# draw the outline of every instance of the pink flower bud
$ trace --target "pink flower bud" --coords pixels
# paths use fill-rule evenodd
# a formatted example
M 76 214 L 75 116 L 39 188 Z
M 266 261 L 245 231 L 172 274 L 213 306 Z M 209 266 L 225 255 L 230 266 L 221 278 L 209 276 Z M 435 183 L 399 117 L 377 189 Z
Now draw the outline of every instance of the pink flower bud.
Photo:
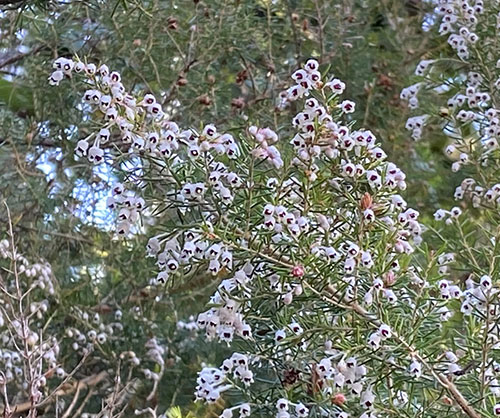
M 342 406 L 345 403 L 346 399 L 345 395 L 342 393 L 338 393 L 334 395 L 332 399 L 332 403 L 338 406 Z
M 303 266 L 299 265 L 293 267 L 292 271 L 292 275 L 295 277 L 301 277 L 304 275 L 305 271 Z
M 391 270 L 386 273 L 384 278 L 385 286 L 388 287 L 392 286 L 395 282 L 396 281 L 395 276 L 393 271 Z

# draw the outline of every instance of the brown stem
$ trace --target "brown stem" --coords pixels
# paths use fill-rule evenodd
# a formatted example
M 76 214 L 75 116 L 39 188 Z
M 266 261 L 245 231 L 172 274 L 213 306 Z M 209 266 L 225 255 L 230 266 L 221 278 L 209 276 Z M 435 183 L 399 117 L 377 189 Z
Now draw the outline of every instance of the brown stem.
M 54 400 L 56 396 L 65 396 L 72 394 L 79 388 L 81 389 L 90 388 L 95 386 L 108 377 L 108 373 L 104 371 L 94 375 L 90 376 L 83 379 L 70 386 L 62 388 L 55 393 L 55 396 L 51 397 L 48 401 L 47 399 L 40 403 L 36 405 L 37 409 L 43 406 L 49 402 Z M 10 408 L 13 412 L 14 410 L 17 415 L 27 411 L 31 408 L 31 401 L 28 401 L 15 405 Z M 3 416 L 6 411 L 2 411 Z
M 470 405 L 452 381 L 451 381 L 443 374 L 434 370 L 432 366 L 421 357 L 417 350 L 403 339 L 403 338 L 393 331 L 393 338 L 399 343 L 428 370 L 439 384 L 450 394 L 466 415 L 472 418 L 481 418 L 480 414 Z M 331 298 L 320 293 L 305 281 L 303 281 L 303 284 L 314 293 L 322 299 L 335 305 L 341 308 L 353 311 L 367 320 L 376 326 L 380 326 L 382 324 L 380 320 L 372 315 L 361 306 L 356 303 L 345 303 Z M 335 290 L 327 285 L 326 290 L 336 299 Z

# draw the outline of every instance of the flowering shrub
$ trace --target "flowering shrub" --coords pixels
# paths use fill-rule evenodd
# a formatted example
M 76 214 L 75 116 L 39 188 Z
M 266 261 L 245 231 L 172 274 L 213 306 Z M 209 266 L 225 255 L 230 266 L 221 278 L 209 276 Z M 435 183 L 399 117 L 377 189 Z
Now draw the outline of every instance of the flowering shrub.
M 445 153 L 451 161 L 451 171 L 463 173 L 461 184 L 456 187 L 454 198 L 461 203 L 452 208 L 441 208 L 433 214 L 437 222 L 445 222 L 433 229 L 434 239 L 441 242 L 444 253 L 439 260 L 439 291 L 441 299 L 448 300 L 446 313 L 453 325 L 453 343 L 460 348 L 460 356 L 470 377 L 466 379 L 470 402 L 483 408 L 485 416 L 500 415 L 498 372 L 499 331 L 498 326 L 498 264 L 496 259 L 499 227 L 498 210 L 499 197 L 498 172 L 500 154 L 498 150 L 499 122 L 498 92 L 499 76 L 498 48 L 495 40 L 499 29 L 500 15 L 496 2 L 440 1 L 435 11 L 439 23 L 438 36 L 447 38 L 448 48 L 439 56 L 423 60 L 416 69 L 418 83 L 404 90 L 400 96 L 408 100 L 411 108 L 423 107 L 427 113 L 409 118 L 407 126 L 416 140 L 425 134 L 424 125 L 438 125 L 448 138 Z M 432 106 L 429 99 L 431 95 L 435 98 Z
M 222 397 L 231 404 L 220 413 L 223 418 L 253 414 L 280 417 L 422 415 L 456 416 L 461 413 L 474 417 L 498 412 L 485 401 L 494 400 L 488 393 L 478 406 L 471 383 L 492 386 L 496 365 L 487 353 L 478 367 L 474 360 L 474 332 L 458 335 L 449 325 L 459 314 L 454 300 L 464 298 L 481 313 L 495 315 L 493 282 L 488 276 L 467 280 L 467 289 L 444 278 L 455 261 L 453 253 L 423 251 L 425 258 L 412 255 L 422 240 L 418 212 L 408 207 L 400 192 L 406 188 L 405 175 L 389 161 L 369 130 L 357 130 L 349 116 L 355 103 L 339 99 L 345 85 L 337 79 L 324 82 L 317 62 L 313 58 L 291 76 L 296 83 L 281 95 L 283 108 L 298 100 L 304 107 L 291 121 L 297 133 L 290 139 L 282 139 L 277 132 L 265 127 L 250 126 L 236 135 L 221 132 L 212 124 L 184 130 L 168 119 L 154 95 L 138 96 L 126 91 L 119 74 L 106 67 L 60 58 L 48 82 L 55 85 L 77 73 L 83 74 L 85 110 L 96 130 L 77 144 L 75 153 L 95 164 L 106 163 L 126 172 L 126 181 L 114 187 L 109 208 L 119 207 L 117 233 L 124 236 L 141 231 L 140 219 L 150 218 L 155 234 L 148 242 L 147 253 L 156 259 L 157 276 L 151 282 L 169 288 L 175 283 L 211 274 L 220 283 L 206 310 L 198 316 L 197 326 L 205 331 L 206 338 L 237 346 L 239 350 L 217 367 L 205 367 L 199 374 L 195 395 L 200 400 L 214 404 Z M 485 324 L 472 322 L 467 329 L 477 329 L 488 340 L 490 321 Z M 156 214 L 168 212 L 170 221 L 153 225 Z M 459 208 L 449 212 L 450 222 L 461 217 Z M 418 88 L 413 87 L 408 95 L 414 98 Z M 419 120 L 410 129 L 422 128 Z
M 6 260 L 10 263 L 4 266 L 6 274 L 1 277 L 1 293 L 0 297 L 2 308 L 0 315 L 1 357 L 2 371 L 0 375 L 0 383 L 4 397 L 4 416 L 11 417 L 13 412 L 10 407 L 6 391 L 15 393 L 26 392 L 33 406 L 39 403 L 43 396 L 42 391 L 47 383 L 47 377 L 63 379 L 67 372 L 59 366 L 59 356 L 60 350 L 59 341 L 38 331 L 37 322 L 42 323 L 46 318 L 49 307 L 49 300 L 55 293 L 55 284 L 50 265 L 43 261 L 31 263 L 23 256 L 17 252 L 12 242 L 4 238 L 0 243 L 0 255 L 2 262 Z
M 39 411 L 55 410 L 55 415 L 69 416 L 73 413 L 83 417 L 105 416 L 110 417 L 120 416 L 131 396 L 143 387 L 149 388 L 149 401 L 156 395 L 158 382 L 163 375 L 165 363 L 165 347 L 154 338 L 150 338 L 145 344 L 145 354 L 140 357 L 122 342 L 122 312 L 117 310 L 111 315 L 104 309 L 103 316 L 97 311 L 76 306 L 67 311 L 63 327 L 58 322 L 58 308 L 62 303 L 60 290 L 49 263 L 43 260 L 33 263 L 19 253 L 9 218 L 8 236 L 0 241 L 0 259 L 3 272 L 0 276 L 0 365 L 0 390 L 2 402 L 2 416 L 9 418 L 27 413 L 27 417 L 36 417 Z M 81 413 L 92 404 L 93 396 L 99 396 L 100 413 L 94 414 Z M 83 400 L 78 400 L 81 390 L 88 390 Z M 111 360 L 118 360 L 118 364 L 111 364 Z M 152 382 L 148 386 L 139 381 Z M 92 368 L 98 365 L 96 373 Z

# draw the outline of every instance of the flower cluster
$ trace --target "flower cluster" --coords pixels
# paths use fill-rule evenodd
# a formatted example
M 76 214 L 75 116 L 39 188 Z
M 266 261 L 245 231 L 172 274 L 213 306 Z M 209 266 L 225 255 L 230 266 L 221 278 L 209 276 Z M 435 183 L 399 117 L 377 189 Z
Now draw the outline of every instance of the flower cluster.
M 442 0 L 436 8 L 436 15 L 441 16 L 440 35 L 448 35 L 448 43 L 458 57 L 460 62 L 467 63 L 466 70 L 451 80 L 444 80 L 440 66 L 455 62 L 453 58 L 442 57 L 431 60 L 427 59 L 420 62 L 414 73 L 423 80 L 401 91 L 401 98 L 407 101 L 411 109 L 419 108 L 418 97 L 419 91 L 432 91 L 441 95 L 447 95 L 451 90 L 454 94 L 447 99 L 446 105 L 441 108 L 439 117 L 444 117 L 444 131 L 452 141 L 446 148 L 446 154 L 454 160 L 452 170 L 457 171 L 466 166 L 474 166 L 477 171 L 490 164 L 494 164 L 497 159 L 498 139 L 500 132 L 498 128 L 498 111 L 492 98 L 498 81 L 498 67 L 490 70 L 490 66 L 485 64 L 484 58 L 494 54 L 487 40 L 491 36 L 489 30 L 497 31 L 498 22 L 492 25 L 488 18 L 494 10 L 485 9 L 484 2 L 480 0 L 470 2 L 465 0 Z M 429 114 L 409 118 L 405 127 L 412 132 L 413 139 L 421 139 L 423 126 L 433 119 Z M 492 199 L 491 185 L 480 184 L 474 192 L 477 203 L 488 190 L 488 197 Z M 487 49 L 478 49 L 475 45 L 482 35 Z M 455 197 L 461 199 L 466 188 L 457 191 Z M 484 29 L 480 31 L 476 29 L 482 25 Z
M 309 410 L 304 404 L 300 403 L 294 405 L 287 400 L 283 398 L 278 400 L 276 404 L 277 413 L 276 418 L 289 418 L 293 416 L 298 418 L 303 417 L 308 417 Z M 293 407 L 292 414 L 290 412 L 290 407 Z M 292 415 L 294 411 L 295 415 Z
M 48 296 L 54 295 L 55 291 L 55 283 L 50 264 L 43 260 L 36 263 L 32 263 L 25 257 L 21 254 L 13 251 L 11 243 L 6 239 L 0 240 L 0 259 L 8 259 L 16 262 L 18 274 L 26 277 L 25 283 L 30 283 L 30 289 L 40 289 Z M 15 286 L 15 283 L 10 282 L 6 290 L 12 290 L 11 286 Z
M 229 344 L 236 335 L 244 339 L 248 339 L 252 338 L 252 331 L 250 326 L 244 319 L 241 312 L 241 302 L 231 298 L 231 291 L 244 291 L 245 285 L 249 282 L 249 278 L 244 270 L 240 270 L 235 273 L 233 278 L 223 280 L 219 286 L 217 292 L 211 297 L 210 304 L 215 306 L 205 312 L 200 314 L 197 320 L 197 324 L 200 329 L 205 329 L 206 333 L 206 337 L 209 341 L 217 336 L 220 341 L 224 341 Z
M 120 310 L 117 310 L 114 315 L 114 321 L 106 324 L 105 318 L 96 312 L 91 312 L 78 307 L 72 307 L 70 313 L 78 323 L 78 327 L 67 327 L 65 331 L 66 337 L 72 341 L 71 346 L 74 351 L 85 353 L 93 349 L 93 346 L 97 344 L 103 346 L 112 339 L 120 338 L 114 335 L 123 331 L 123 326 L 121 322 L 122 314 Z
M 419 103 L 418 100 L 418 94 L 422 86 L 421 82 L 415 84 L 405 88 L 401 91 L 400 96 L 401 99 L 408 102 L 410 109 L 414 109 L 418 108 Z
M 152 238 L 148 241 L 147 248 L 149 256 L 153 256 L 157 259 L 156 263 L 160 271 L 156 277 L 152 282 L 160 285 L 167 283 L 170 276 L 178 275 L 182 273 L 183 269 L 188 268 L 193 264 L 205 264 L 207 272 L 213 275 L 217 275 L 222 268 L 232 268 L 232 254 L 230 250 L 220 242 L 212 242 L 203 239 L 203 233 L 194 231 L 189 231 L 184 234 L 184 243 L 181 249 L 181 245 L 176 237 L 168 240 L 162 239 L 161 235 Z M 230 291 L 230 285 L 225 288 Z M 233 284 L 233 280 L 227 282 Z
M 411 131 L 412 135 L 412 139 L 417 140 L 421 138 L 422 134 L 422 130 L 427 118 L 428 118 L 428 115 L 423 115 L 421 116 L 415 116 L 408 119 L 405 126 L 407 130 Z
M 232 379 L 241 381 L 245 386 L 249 386 L 254 381 L 253 377 L 253 373 L 249 368 L 249 360 L 246 355 L 238 353 L 234 353 L 231 357 L 225 360 L 220 368 L 214 368 L 206 367 L 199 372 L 197 380 L 196 395 L 197 399 L 202 399 L 210 403 L 216 402 L 220 397 L 223 392 L 233 388 L 235 385 Z M 232 410 L 238 409 L 241 417 L 245 417 L 250 415 L 250 406 L 247 404 L 243 404 L 235 408 L 226 409 L 221 415 L 222 418 L 232 417 Z
M 145 200 L 141 197 L 138 197 L 135 193 L 130 190 L 126 190 L 124 186 L 121 183 L 113 184 L 111 191 L 112 195 L 107 198 L 106 203 L 107 208 L 111 210 L 117 210 L 117 218 L 116 231 L 119 236 L 126 236 L 130 231 L 132 226 L 137 223 L 146 206 Z
M 87 64 L 81 61 L 64 58 L 59 58 L 53 63 L 54 71 L 49 78 L 50 85 L 57 85 L 66 77 L 72 77 L 73 73 L 82 74 L 89 89 L 84 92 L 82 99 L 88 110 L 100 123 L 100 129 L 90 134 L 87 138 L 79 140 L 75 149 L 76 155 L 87 157 L 89 161 L 98 164 L 105 160 L 105 149 L 113 145 L 133 155 L 148 154 L 159 157 L 173 158 L 180 153 L 185 154 L 191 158 L 198 159 L 205 152 L 211 150 L 218 154 L 224 154 L 234 159 L 240 153 L 231 134 L 219 134 L 213 125 L 207 125 L 200 134 L 194 130 L 181 131 L 176 123 L 169 121 L 160 101 L 153 94 L 147 94 L 141 98 L 137 98 L 127 91 L 121 81 L 121 76 L 117 71 L 112 71 L 105 65 L 97 66 L 92 63 Z
M 269 128 L 259 128 L 255 126 L 251 126 L 249 129 L 249 132 L 255 139 L 258 142 L 259 146 L 253 150 L 255 156 L 262 159 L 269 160 L 273 164 L 275 168 L 280 169 L 283 165 L 283 161 L 280 152 L 276 146 L 272 145 L 278 141 L 278 135 L 274 131 Z

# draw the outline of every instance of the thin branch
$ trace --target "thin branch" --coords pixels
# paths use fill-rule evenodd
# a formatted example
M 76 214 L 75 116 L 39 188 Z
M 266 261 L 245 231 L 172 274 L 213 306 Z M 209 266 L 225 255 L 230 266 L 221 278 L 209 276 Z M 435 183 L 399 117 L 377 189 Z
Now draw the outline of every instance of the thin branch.
M 94 375 L 90 376 L 83 379 L 79 381 L 75 384 L 68 387 L 61 388 L 54 393 L 54 395 L 36 405 L 37 409 L 38 408 L 54 400 L 56 396 L 66 396 L 71 394 L 75 392 L 79 387 L 81 391 L 81 389 L 94 387 L 108 377 L 108 373 L 104 371 Z M 14 411 L 18 414 L 25 412 L 29 410 L 31 406 L 31 402 L 27 401 L 20 404 L 15 405 L 10 408 Z M 6 413 L 2 410 L 2 414 Z
M 439 372 L 438 372 L 428 363 L 424 359 L 413 346 L 406 342 L 403 338 L 393 331 L 393 338 L 399 343 L 427 369 L 441 386 L 447 390 L 466 415 L 472 418 L 481 418 L 480 414 L 476 412 L 474 408 L 470 405 L 457 388 L 446 376 Z M 376 326 L 379 327 L 382 323 L 379 319 L 375 317 L 367 311 L 361 306 L 356 303 L 350 303 L 346 304 L 341 301 L 326 296 L 318 291 L 305 281 L 302 283 L 315 294 L 324 300 L 341 308 L 353 311 Z M 328 286 L 327 285 L 326 290 L 335 297 L 335 290 Z
M 85 406 L 93 395 L 95 394 L 94 388 L 90 388 L 82 402 L 78 409 L 75 413 L 74 417 L 79 417 L 81 414 Z
M 16 54 L 6 58 L 4 60 L 0 61 L 0 68 L 6 67 L 6 66 L 14 64 L 28 56 L 35 54 L 44 49 L 47 49 L 46 45 L 41 44 L 37 46 L 29 51 L 30 52 Z M 2 0 L 0 0 L 0 4 L 2 4 Z
M 72 401 L 68 408 L 63 415 L 62 418 L 69 418 L 72 411 L 76 405 L 77 402 L 80 394 L 81 388 L 80 382 L 77 382 L 75 393 Z

